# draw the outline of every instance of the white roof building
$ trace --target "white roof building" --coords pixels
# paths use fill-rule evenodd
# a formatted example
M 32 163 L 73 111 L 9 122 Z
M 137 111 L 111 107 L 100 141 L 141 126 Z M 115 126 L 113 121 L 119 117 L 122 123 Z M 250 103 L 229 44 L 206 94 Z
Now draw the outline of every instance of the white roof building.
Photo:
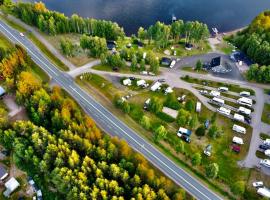
M 146 81 L 142 79 L 143 80 L 138 80 L 137 82 L 137 86 L 141 86 L 146 84 Z
M 6 190 L 3 194 L 5 195 L 3 196 L 9 197 L 11 193 L 15 191 L 20 185 L 18 181 L 13 177 L 9 179 L 5 184 Z
M 127 79 L 123 80 L 123 85 L 128 86 L 132 85 L 131 84 L 131 80 L 130 79 Z
M 154 83 L 151 87 L 151 91 L 155 91 L 159 89 L 162 84 L 161 83 L 157 81 L 157 82 Z
M 270 198 L 270 190 L 268 188 L 262 187 L 264 188 L 259 188 L 257 191 L 257 193 L 264 197 Z
M 169 88 L 166 88 L 165 93 L 166 94 L 172 93 L 173 91 L 171 87 L 167 87 Z

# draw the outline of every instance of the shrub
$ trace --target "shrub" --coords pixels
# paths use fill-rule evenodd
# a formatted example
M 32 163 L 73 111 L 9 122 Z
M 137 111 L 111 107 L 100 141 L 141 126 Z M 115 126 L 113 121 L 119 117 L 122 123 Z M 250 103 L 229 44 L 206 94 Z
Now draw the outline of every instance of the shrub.
M 193 100 L 188 100 L 185 105 L 186 110 L 187 110 L 191 112 L 193 112 L 195 109 L 195 104 Z
M 163 125 L 160 125 L 159 127 L 155 129 L 154 134 L 154 141 L 157 142 L 162 139 L 166 138 L 167 132 L 167 131 Z
M 151 123 L 150 118 L 144 115 L 141 119 L 140 122 L 140 123 L 145 129 L 149 130 L 151 127 Z
M 219 170 L 219 167 L 217 163 L 211 163 L 213 164 L 209 164 L 206 168 L 206 176 L 212 179 L 216 178 L 218 174 Z
M 192 157 L 192 161 L 191 161 L 193 165 L 195 165 L 196 166 L 201 164 L 201 160 L 202 158 L 200 153 L 195 153 Z
M 240 195 L 244 194 L 245 190 L 245 182 L 243 181 L 238 181 L 234 182 L 231 186 L 231 190 L 234 194 L 239 195 Z
M 199 136 L 204 136 L 205 134 L 205 127 L 204 126 L 200 126 L 195 132 L 196 135 Z
M 132 118 L 136 121 L 140 121 L 141 118 L 142 120 L 143 114 L 144 116 L 142 108 L 139 106 L 134 104 L 130 104 L 130 113 L 129 113 Z

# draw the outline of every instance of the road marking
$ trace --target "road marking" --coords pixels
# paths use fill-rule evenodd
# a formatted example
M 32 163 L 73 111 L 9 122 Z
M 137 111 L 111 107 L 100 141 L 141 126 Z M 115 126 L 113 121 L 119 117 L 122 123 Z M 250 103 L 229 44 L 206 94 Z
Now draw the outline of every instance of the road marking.
M 134 138 L 127 133 L 120 127 L 116 124 L 109 118 L 105 115 L 99 110 L 83 96 L 76 90 L 74 89 L 73 88 L 74 92 L 75 92 L 83 99 L 93 107 L 106 118 L 113 124 L 117 127 L 126 135 L 133 140 L 136 144 L 140 146 L 151 155 L 154 157 L 165 166 L 169 169 L 175 174 L 187 183 L 202 195 L 208 199 L 211 200 L 210 198 L 200 191 L 194 186 L 190 183 L 184 178 L 172 169 L 165 163 L 156 156 L 150 151 L 141 144 L 137 142 Z

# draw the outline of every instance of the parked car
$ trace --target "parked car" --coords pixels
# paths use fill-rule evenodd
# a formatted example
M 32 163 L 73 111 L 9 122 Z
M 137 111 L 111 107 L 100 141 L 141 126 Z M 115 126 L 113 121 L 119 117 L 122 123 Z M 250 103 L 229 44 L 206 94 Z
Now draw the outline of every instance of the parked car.
M 266 167 L 270 168 L 270 160 L 268 159 L 261 159 L 260 162 L 260 164 Z
M 191 141 L 189 137 L 183 134 L 182 134 L 180 138 L 184 141 L 188 143 L 192 142 Z
M 259 144 L 259 148 L 263 150 L 266 150 L 270 149 L 270 145 L 265 144 L 261 144 L 260 146 Z
M 24 35 L 21 31 L 20 34 L 20 36 L 24 37 Z
M 164 79 L 158 79 L 158 82 L 162 83 L 167 81 Z
M 204 150 L 204 154 L 208 156 L 211 156 L 212 148 L 212 146 L 210 144 L 206 146 Z
M 206 90 L 200 90 L 199 93 L 202 94 L 208 94 L 208 91 Z
M 129 79 L 133 81 L 137 79 L 134 77 L 129 77 Z
M 232 145 L 232 149 L 234 152 L 239 153 L 241 151 L 241 147 L 237 145 Z
M 261 181 L 257 181 L 259 182 L 253 182 L 252 186 L 253 184 L 253 188 L 254 187 L 258 188 L 256 187 L 262 187 L 263 186 L 263 182 Z

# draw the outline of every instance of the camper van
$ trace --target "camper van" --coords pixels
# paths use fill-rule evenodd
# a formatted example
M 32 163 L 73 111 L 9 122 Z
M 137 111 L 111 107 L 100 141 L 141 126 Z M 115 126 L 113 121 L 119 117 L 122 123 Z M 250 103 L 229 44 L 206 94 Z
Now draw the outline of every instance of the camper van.
M 228 92 L 230 90 L 226 87 L 219 87 L 218 90 L 220 92 Z
M 217 113 L 218 112 L 227 116 L 229 116 L 231 112 L 232 111 L 228 109 L 223 107 L 221 107 L 217 109 Z
M 225 102 L 224 100 L 216 97 L 214 97 L 214 98 L 210 100 L 210 102 L 220 106 L 223 106 Z
M 241 145 L 244 144 L 243 139 L 235 136 L 235 138 L 234 136 L 232 141 L 233 143 Z
M 201 102 L 197 102 L 196 105 L 196 112 L 199 112 L 197 113 L 201 112 Z
M 252 99 L 246 98 L 247 97 L 242 97 L 238 99 L 237 102 L 238 104 L 250 107 L 252 107 L 252 103 L 253 105 Z
M 155 84 L 151 86 L 151 91 L 155 91 L 160 89 L 160 87 L 162 84 L 161 83 L 157 81 L 158 82 L 153 83 Z
M 240 121 L 241 122 L 245 122 L 245 119 L 243 115 L 240 115 L 236 113 L 234 115 L 234 120 Z
M 234 124 L 232 130 L 238 133 L 246 134 L 246 128 L 243 127 L 238 125 Z
M 239 107 L 238 112 L 238 113 L 243 114 L 249 116 L 250 116 L 251 112 L 251 110 L 243 107 Z
M 208 94 L 214 97 L 219 97 L 220 96 L 220 92 L 216 91 L 212 91 Z
M 250 97 L 250 92 L 245 91 L 241 91 L 243 92 L 240 92 L 240 96 L 245 97 Z

